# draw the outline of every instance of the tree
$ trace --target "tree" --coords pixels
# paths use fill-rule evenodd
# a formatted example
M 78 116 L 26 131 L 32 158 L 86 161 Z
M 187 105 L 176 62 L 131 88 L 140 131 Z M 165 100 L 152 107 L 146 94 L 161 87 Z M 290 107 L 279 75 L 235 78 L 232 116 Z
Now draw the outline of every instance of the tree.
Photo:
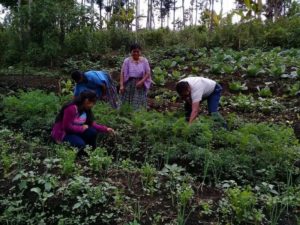
M 194 6 L 195 0 L 191 0 L 190 2 L 189 13 L 189 21 L 190 25 L 193 25 L 193 20 L 194 16 L 193 18 L 194 10 Z
M 290 0 L 267 0 L 265 6 L 265 15 L 267 18 L 267 19 L 275 21 L 276 20 L 282 15 L 286 15 L 287 11 L 287 7 L 288 9 L 291 5 L 292 1 Z
M 95 0 L 90 0 L 88 1 L 91 5 L 90 9 L 91 8 L 90 12 L 91 10 L 91 30 L 94 30 L 95 24 L 94 23 L 95 11 L 95 7 L 94 6 Z
M 200 9 L 201 11 L 204 7 L 205 10 L 207 7 L 208 1 L 206 0 L 194 0 L 196 1 L 195 4 L 196 2 L 195 7 L 195 25 L 197 25 L 198 21 L 198 14 L 201 14 L 201 13 Z M 198 12 L 200 11 L 200 13 Z M 201 15 L 200 16 L 201 18 Z
M 241 16 L 241 20 L 250 20 L 257 17 L 260 19 L 261 18 L 261 14 L 263 10 L 263 7 L 262 0 L 237 0 L 237 5 L 238 11 L 235 12 L 240 16 Z
M 161 28 L 163 28 L 163 23 L 166 15 L 168 15 L 171 9 L 172 5 L 172 1 L 175 1 L 173 0 L 154 0 L 154 6 L 159 9 L 159 16 L 161 23 Z
M 185 26 L 185 7 L 184 3 L 185 5 L 185 0 L 182 0 L 181 6 L 182 4 L 181 9 L 182 7 L 182 22 L 184 28 Z
M 128 2 L 127 8 L 124 8 L 127 2 L 127 0 L 116 0 L 113 2 L 112 9 L 112 15 L 107 23 L 109 29 L 110 28 L 115 28 L 113 27 L 121 28 L 125 28 L 128 30 L 130 30 L 130 26 L 131 26 L 133 21 L 135 18 L 135 4 L 131 2 Z
M 136 31 L 139 30 L 139 26 L 140 28 L 139 24 L 140 10 L 140 4 L 139 0 L 136 0 L 135 7 L 136 5 L 136 17 L 135 15 L 136 19 Z
M 153 10 L 153 0 L 148 0 L 148 4 L 147 17 L 147 21 L 146 25 L 147 23 L 146 28 L 148 29 L 152 29 L 152 24 L 154 23 Z
M 176 26 L 176 8 L 177 10 L 176 5 L 177 1 L 175 0 L 173 0 L 172 4 L 173 6 L 173 30 L 175 30 Z
M 104 1 L 102 0 L 97 0 L 96 3 L 98 5 L 99 11 L 99 17 L 100 29 L 102 29 L 103 25 L 102 11 L 104 7 Z
M 220 0 L 220 6 L 221 6 L 220 8 L 220 12 L 219 15 L 221 19 L 223 16 L 223 0 Z
M 15 48 L 20 54 L 19 62 L 29 62 L 33 64 L 45 63 L 46 64 L 54 65 L 55 59 L 59 56 L 64 45 L 66 34 L 76 29 L 80 29 L 81 23 L 80 24 L 81 9 L 75 0 L 18 0 L 16 5 L 9 6 L 11 10 L 11 32 L 15 34 L 14 36 L 19 38 L 19 43 L 15 44 Z
M 214 0 L 210 0 L 211 12 L 210 25 L 210 29 L 208 30 L 212 31 L 213 27 L 214 13 Z
M 290 17 L 294 16 L 295 15 L 300 15 L 300 1 L 299 3 L 295 1 L 293 2 L 292 3 L 287 13 L 287 16 Z
M 18 6 L 19 4 L 20 6 L 21 2 L 20 0 L 16 1 L 8 0 L 0 0 L 0 5 L 1 3 L 4 7 L 9 8 L 17 8 Z
M 107 0 L 106 5 L 104 8 L 106 12 L 106 21 L 109 21 L 111 16 L 112 10 L 112 4 L 111 0 Z

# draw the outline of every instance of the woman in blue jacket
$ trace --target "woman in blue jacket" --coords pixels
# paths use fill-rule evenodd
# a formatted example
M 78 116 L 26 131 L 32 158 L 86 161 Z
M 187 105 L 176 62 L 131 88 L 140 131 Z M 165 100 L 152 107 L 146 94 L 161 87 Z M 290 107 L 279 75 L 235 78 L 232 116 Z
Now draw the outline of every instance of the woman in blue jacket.
M 118 107 L 118 95 L 115 87 L 108 73 L 107 73 L 103 71 L 92 71 L 82 72 L 78 70 L 73 71 L 71 74 L 72 79 L 76 82 L 76 85 L 74 91 L 74 97 L 79 97 L 80 93 L 86 90 L 91 90 L 95 92 L 98 98 L 99 99 L 104 100 L 108 100 L 111 105 L 114 109 Z

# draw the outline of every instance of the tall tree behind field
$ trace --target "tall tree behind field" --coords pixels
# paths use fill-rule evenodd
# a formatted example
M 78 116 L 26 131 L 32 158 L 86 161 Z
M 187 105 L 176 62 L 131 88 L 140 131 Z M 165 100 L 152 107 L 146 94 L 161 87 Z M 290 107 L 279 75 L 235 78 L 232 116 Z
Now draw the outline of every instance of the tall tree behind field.
M 148 3 L 147 18 L 146 28 L 151 30 L 153 28 L 152 26 L 154 22 L 153 9 L 153 0 L 148 0 L 147 3 Z
M 103 24 L 102 11 L 104 7 L 104 0 L 97 0 L 96 2 L 98 6 L 99 10 L 99 22 L 100 24 L 99 25 L 101 30 L 103 26 Z
M 82 25 L 81 20 L 82 15 L 81 6 L 74 0 L 19 0 L 13 4 L 6 4 L 5 6 L 9 7 L 12 18 L 10 26 L 11 28 L 11 32 L 15 34 L 16 37 L 20 37 L 19 43 L 15 43 L 16 52 L 17 51 L 21 52 L 20 61 L 26 61 L 27 57 L 33 64 L 38 63 L 41 61 L 47 62 L 51 65 L 53 65 L 55 57 L 60 54 L 64 44 L 66 34 L 73 31 L 73 30 L 80 29 Z M 0 3 L 4 5 L 2 0 Z M 21 49 L 17 49 L 19 45 Z
M 164 21 L 166 16 L 170 14 L 169 13 L 171 9 L 172 5 L 172 1 L 175 1 L 173 0 L 154 0 L 154 5 L 157 10 L 158 8 L 159 14 L 159 16 L 158 16 L 160 20 L 161 25 L 160 26 L 162 29 L 164 26 Z
M 95 26 L 95 20 L 94 22 L 95 14 L 95 0 L 89 0 L 89 2 L 91 5 L 90 9 L 91 15 L 91 19 L 90 17 L 91 23 L 91 30 L 94 30 Z
M 210 19 L 210 27 L 209 28 L 210 32 L 211 32 L 213 28 L 214 14 L 214 5 L 215 1 L 214 0 L 210 0 L 210 12 L 211 10 Z
M 207 8 L 207 5 L 209 0 L 195 0 L 195 18 L 194 25 L 197 25 L 199 21 L 199 18 L 201 18 L 201 15 L 202 11 L 201 13 L 202 10 Z
M 192 25 L 193 25 L 193 24 L 194 14 L 193 16 L 194 12 L 194 8 L 195 0 L 190 0 L 189 15 L 189 24 Z
M 182 0 L 182 27 L 185 28 L 186 22 L 186 17 L 185 4 L 185 0 Z
M 140 28 L 139 22 L 140 18 L 140 0 L 135 0 L 135 7 L 136 13 L 135 18 L 136 16 L 135 20 L 136 18 L 136 30 L 137 32 Z
M 266 0 L 265 4 L 263 6 L 262 0 L 236 0 L 237 8 L 242 9 L 247 9 L 248 11 L 248 18 L 250 15 L 250 13 L 254 13 L 259 19 L 261 16 L 261 14 L 265 15 L 268 20 L 275 21 L 282 16 L 286 16 L 289 8 L 290 8 L 293 1 L 291 0 Z
M 223 0 L 220 0 L 220 12 L 219 15 L 221 19 L 223 16 Z
M 112 0 L 106 0 L 106 4 L 104 8 L 106 13 L 106 17 L 104 18 L 106 18 L 106 22 L 110 20 L 112 11 Z
M 276 21 L 280 16 L 286 16 L 287 10 L 287 8 L 289 8 L 292 2 L 291 0 L 267 0 L 266 2 L 265 9 L 266 17 L 270 20 Z
M 173 9 L 173 30 L 175 30 L 176 26 L 176 9 L 177 11 L 176 5 L 177 1 L 175 0 L 172 1 Z

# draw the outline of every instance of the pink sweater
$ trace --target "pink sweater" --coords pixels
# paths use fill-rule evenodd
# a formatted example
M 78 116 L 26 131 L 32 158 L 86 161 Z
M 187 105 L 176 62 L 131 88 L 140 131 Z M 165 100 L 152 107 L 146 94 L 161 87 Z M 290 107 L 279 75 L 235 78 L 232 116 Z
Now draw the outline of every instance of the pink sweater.
M 63 139 L 67 133 L 83 133 L 84 131 L 83 125 L 79 125 L 73 122 L 76 120 L 78 120 L 79 116 L 80 116 L 78 112 L 77 105 L 73 104 L 69 106 L 64 110 L 64 115 L 62 120 L 54 124 L 51 134 L 51 137 L 58 143 L 62 142 Z M 96 124 L 98 123 L 93 122 L 92 127 L 93 127 L 99 132 L 107 132 L 107 127 L 102 125 Z
M 124 83 L 126 83 L 131 77 L 136 78 L 143 78 L 143 77 L 146 73 L 150 74 L 150 77 L 145 80 L 144 85 L 147 90 L 150 88 L 152 82 L 151 77 L 151 72 L 149 64 L 147 59 L 141 56 L 138 62 L 139 63 L 135 63 L 132 58 L 133 57 L 129 57 L 125 59 L 123 63 L 121 73 L 124 74 Z

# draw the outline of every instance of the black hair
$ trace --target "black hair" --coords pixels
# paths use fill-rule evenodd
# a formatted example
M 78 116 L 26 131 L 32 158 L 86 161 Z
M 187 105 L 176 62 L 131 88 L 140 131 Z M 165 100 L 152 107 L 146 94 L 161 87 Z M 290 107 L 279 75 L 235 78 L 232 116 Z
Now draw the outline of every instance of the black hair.
M 178 82 L 176 85 L 176 90 L 178 93 L 180 95 L 186 91 L 188 90 L 189 86 L 188 82 L 186 81 L 180 81 L 182 82 Z
M 142 50 L 141 46 L 139 44 L 135 43 L 131 45 L 130 48 L 130 52 L 136 49 Z
M 82 114 L 84 111 L 87 115 L 86 124 L 90 126 L 93 122 L 94 120 L 94 116 L 91 110 L 92 109 L 86 110 L 83 108 L 83 104 L 86 99 L 87 99 L 92 102 L 96 102 L 97 98 L 97 96 L 95 92 L 94 91 L 86 90 L 82 92 L 81 92 L 79 96 L 77 97 L 72 101 L 64 105 L 61 109 L 56 118 L 55 122 L 63 121 L 64 111 L 68 106 L 72 105 L 76 105 L 78 109 L 79 114 Z
M 79 70 L 75 70 L 71 72 L 71 76 L 73 80 L 77 83 L 80 81 L 83 76 L 83 73 Z

